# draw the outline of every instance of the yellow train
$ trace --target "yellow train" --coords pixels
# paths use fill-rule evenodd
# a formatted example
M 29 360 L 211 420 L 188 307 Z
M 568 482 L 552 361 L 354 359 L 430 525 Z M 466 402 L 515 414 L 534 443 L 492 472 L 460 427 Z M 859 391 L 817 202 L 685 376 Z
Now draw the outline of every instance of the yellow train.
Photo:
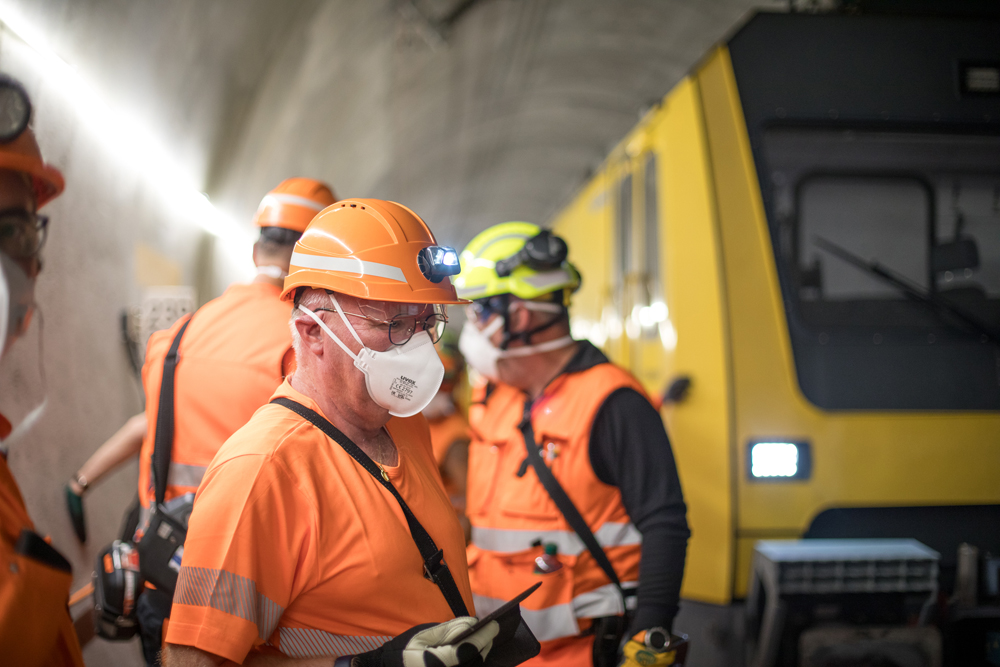
M 975 544 L 982 558 L 1000 555 L 1000 20 L 993 16 L 757 13 L 689 73 L 620 143 L 551 225 L 566 239 L 585 279 L 571 310 L 574 335 L 594 341 L 659 396 L 668 388 L 664 411 L 688 505 L 692 531 L 682 595 L 722 614 L 746 597 L 755 542 L 763 539 L 913 537 L 939 552 L 942 596 L 952 595 L 958 544 Z

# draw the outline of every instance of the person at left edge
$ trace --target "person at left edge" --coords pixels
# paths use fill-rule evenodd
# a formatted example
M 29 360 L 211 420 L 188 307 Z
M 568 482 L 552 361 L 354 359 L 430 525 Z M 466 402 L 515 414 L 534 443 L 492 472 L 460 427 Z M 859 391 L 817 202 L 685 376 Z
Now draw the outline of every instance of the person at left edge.
M 443 304 L 460 303 L 448 277 L 458 272 L 457 252 L 438 245 L 425 222 L 401 204 L 371 199 L 347 199 L 317 215 L 296 246 L 282 296 L 295 304 L 291 320 L 297 367 L 265 405 L 223 445 L 205 475 L 191 516 L 163 654 L 168 667 L 219 665 L 230 661 L 247 665 L 442 667 L 482 664 L 500 627 L 492 621 L 455 647 L 455 640 L 475 624 L 462 532 L 441 483 L 431 449 L 426 419 L 420 414 L 436 393 L 444 372 L 433 345 L 447 322 Z
M 41 413 L 37 408 L 12 432 L 10 423 L 0 415 L 0 555 L 0 662 L 21 667 L 84 666 L 80 648 L 67 605 L 72 578 L 69 562 L 34 531 L 34 527 L 7 462 L 8 450 Z M 0 75 L 0 268 L 0 354 L 8 352 L 12 343 L 26 332 L 34 307 L 34 284 L 41 269 L 40 252 L 47 229 L 47 217 L 36 212 L 64 190 L 64 180 L 59 171 L 44 162 L 29 123 L 31 114 L 30 100 L 19 82 L 5 75 Z
M 252 252 L 258 275 L 252 283 L 231 285 L 220 297 L 204 305 L 189 318 L 182 318 L 167 330 L 154 333 L 148 341 L 143 374 L 147 427 L 140 454 L 139 495 L 141 510 L 135 541 L 141 542 L 155 496 L 152 460 L 164 359 L 179 329 L 190 320 L 179 346 L 174 389 L 174 432 L 164 504 L 168 510 L 185 513 L 177 507 L 189 503 L 208 465 L 222 444 L 266 402 L 294 361 L 288 322 L 290 305 L 278 298 L 294 245 L 310 221 L 321 210 L 334 203 L 335 196 L 327 184 L 310 178 L 292 178 L 281 183 L 262 200 L 254 219 L 261 235 Z M 170 614 L 171 594 L 148 585 L 135 606 L 147 665 L 158 665 L 164 621 Z

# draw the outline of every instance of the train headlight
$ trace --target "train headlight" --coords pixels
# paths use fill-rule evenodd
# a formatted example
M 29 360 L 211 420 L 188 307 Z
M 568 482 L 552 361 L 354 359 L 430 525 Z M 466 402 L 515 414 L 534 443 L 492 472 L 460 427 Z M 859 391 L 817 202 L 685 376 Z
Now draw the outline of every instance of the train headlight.
M 808 443 L 799 441 L 774 439 L 766 441 L 755 440 L 749 443 L 749 475 L 751 480 L 758 481 L 798 480 L 810 478 L 811 470 L 811 457 Z

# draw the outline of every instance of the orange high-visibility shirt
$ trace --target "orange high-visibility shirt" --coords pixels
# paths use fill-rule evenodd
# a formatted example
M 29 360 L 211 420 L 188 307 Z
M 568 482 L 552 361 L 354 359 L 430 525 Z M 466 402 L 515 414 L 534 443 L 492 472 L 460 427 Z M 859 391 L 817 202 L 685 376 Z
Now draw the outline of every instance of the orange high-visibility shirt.
M 225 441 L 250 419 L 256 409 L 263 405 L 281 382 L 292 354 L 289 321 L 292 304 L 279 300 L 280 288 L 264 283 L 231 285 L 224 294 L 206 304 L 196 312 L 181 341 L 175 376 L 175 432 L 165 500 L 196 490 L 208 464 Z M 187 318 L 182 318 L 169 329 L 154 333 L 149 339 L 143 372 L 148 430 L 140 454 L 139 494 L 143 512 L 140 530 L 145 527 L 148 509 L 155 495 L 151 467 L 164 359 L 177 332 Z
M 465 501 L 464 496 L 460 494 L 460 488 L 464 486 L 465 480 L 452 480 L 442 466 L 453 445 L 460 443 L 467 445 L 470 439 L 468 422 L 460 412 L 456 411 L 448 415 L 428 421 L 432 446 L 435 459 L 440 469 L 445 488 L 456 509 L 464 509 Z
M 190 521 L 166 642 L 195 647 L 240 663 L 252 648 L 266 644 L 291 657 L 351 655 L 368 651 L 417 624 L 449 621 L 454 616 L 439 588 L 423 576 L 423 562 L 396 499 L 337 444 L 306 420 L 281 405 L 263 406 L 219 451 L 200 486 Z M 390 419 L 386 427 L 398 450 L 399 466 L 385 466 L 390 480 L 443 553 L 468 609 L 473 610 L 462 532 L 440 482 L 424 416 Z M 295 390 L 286 379 L 273 397 L 288 397 L 321 414 L 317 403 Z
M 0 455 L 0 663 L 23 667 L 83 667 L 83 661 L 77 636 L 67 608 L 72 575 L 16 552 L 15 547 L 22 530 L 35 530 L 18 487 L 4 457 Z M 0 437 L 6 437 L 10 431 L 10 423 L 0 415 Z

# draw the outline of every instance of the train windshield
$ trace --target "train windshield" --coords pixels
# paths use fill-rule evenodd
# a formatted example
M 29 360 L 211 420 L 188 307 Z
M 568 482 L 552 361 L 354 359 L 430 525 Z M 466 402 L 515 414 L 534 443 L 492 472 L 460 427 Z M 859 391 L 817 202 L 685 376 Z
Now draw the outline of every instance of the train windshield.
M 1000 410 L 1000 136 L 905 132 L 877 132 L 837 129 L 771 128 L 764 136 L 765 196 L 800 386 L 808 399 L 821 408 L 851 410 Z

